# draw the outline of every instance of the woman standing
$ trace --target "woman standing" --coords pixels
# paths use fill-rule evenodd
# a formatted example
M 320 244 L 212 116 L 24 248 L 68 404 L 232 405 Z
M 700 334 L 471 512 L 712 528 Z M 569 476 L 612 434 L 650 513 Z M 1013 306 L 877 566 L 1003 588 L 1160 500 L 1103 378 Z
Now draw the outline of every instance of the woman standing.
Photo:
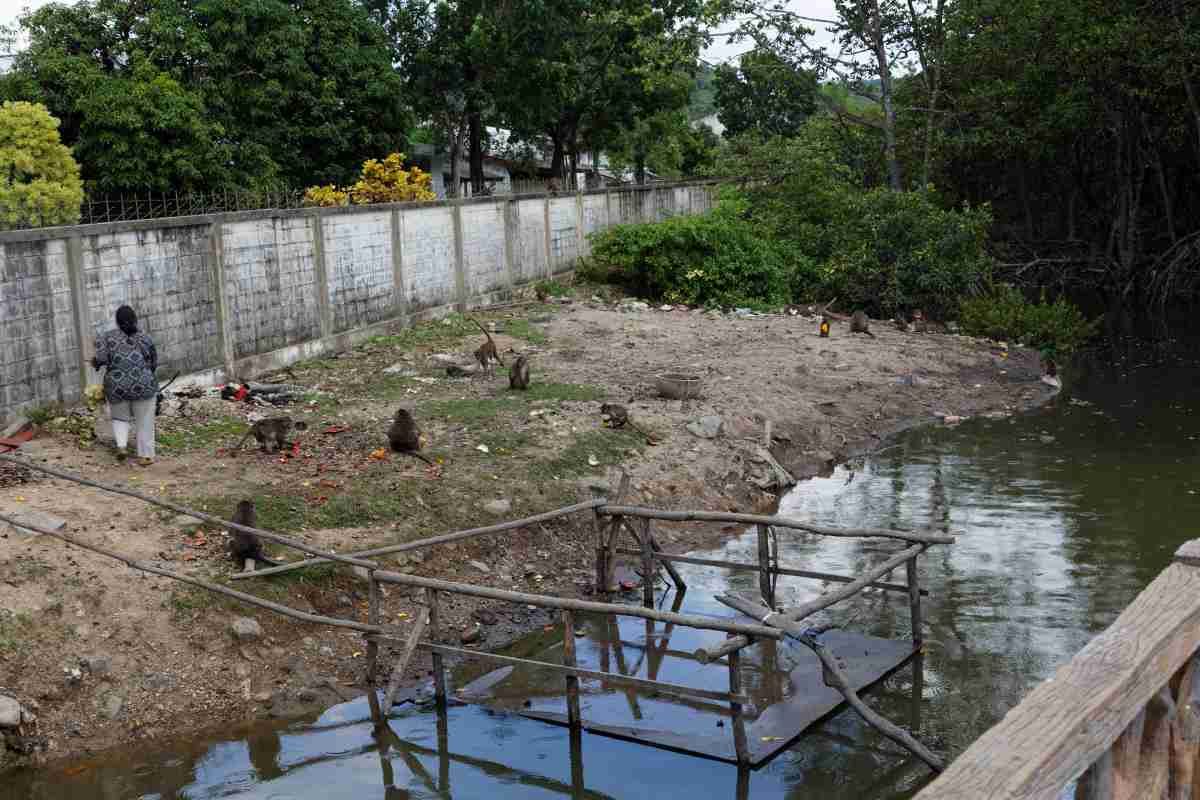
M 150 466 L 155 454 L 155 410 L 158 387 L 154 374 L 157 367 L 157 354 L 154 344 L 148 336 L 138 330 L 136 313 L 130 306 L 121 306 L 116 313 L 117 330 L 111 330 L 97 337 L 92 365 L 98 370 L 105 365 L 104 389 L 110 412 L 119 461 L 125 461 L 131 422 L 136 425 L 137 455 L 142 466 Z

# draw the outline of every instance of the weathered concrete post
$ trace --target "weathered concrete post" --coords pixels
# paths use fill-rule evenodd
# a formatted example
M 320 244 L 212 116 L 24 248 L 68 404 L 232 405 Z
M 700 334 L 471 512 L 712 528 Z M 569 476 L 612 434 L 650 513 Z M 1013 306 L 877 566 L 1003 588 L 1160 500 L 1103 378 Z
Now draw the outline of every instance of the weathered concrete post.
M 544 242 L 546 258 L 546 277 L 551 278 L 554 274 L 554 269 L 552 251 L 551 222 L 550 195 L 545 195 L 544 200 Z
M 217 337 L 226 379 L 233 379 L 235 359 L 232 320 L 229 308 L 226 273 L 224 267 L 223 227 L 219 217 L 214 219 L 210 225 L 209 237 L 210 249 L 210 265 L 215 296 L 214 306 L 217 318 Z
M 466 313 L 468 306 L 468 290 L 465 275 L 463 248 L 464 237 L 463 233 L 461 209 L 462 200 L 454 200 L 451 205 L 454 237 L 454 268 L 457 302 L 456 306 L 458 313 Z
M 408 321 L 406 295 L 404 283 L 402 254 L 403 240 L 403 218 L 400 210 L 393 208 L 390 213 L 391 252 L 393 279 L 393 299 L 394 313 L 403 320 L 405 325 Z
M 576 225 L 577 237 L 577 259 L 583 258 L 587 255 L 586 251 L 587 243 L 585 232 L 583 195 L 582 190 L 577 190 L 575 197 Z
M 323 216 L 318 208 L 311 216 L 314 253 L 314 269 L 318 292 L 317 301 L 321 334 L 322 338 L 330 337 L 333 332 L 333 317 L 327 266 L 325 255 Z
M 520 240 L 519 215 L 519 207 L 517 201 L 506 197 L 503 201 L 504 249 L 504 264 L 507 284 L 510 294 L 514 289 L 516 284 L 514 267 Z
M 94 354 L 94 340 L 86 298 L 83 273 L 82 240 L 78 234 L 73 234 L 66 240 L 66 263 L 72 302 L 73 321 L 77 333 L 79 381 L 81 395 L 90 381 L 92 371 L 89 363 Z

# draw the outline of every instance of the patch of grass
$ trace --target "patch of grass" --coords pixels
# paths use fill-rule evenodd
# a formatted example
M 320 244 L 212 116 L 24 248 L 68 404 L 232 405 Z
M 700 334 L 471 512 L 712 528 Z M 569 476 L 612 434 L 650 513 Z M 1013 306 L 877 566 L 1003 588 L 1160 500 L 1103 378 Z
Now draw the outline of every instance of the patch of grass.
M 453 342 L 472 334 L 480 334 L 479 328 L 465 315 L 453 313 L 438 320 L 422 323 L 414 327 L 405 329 L 397 333 L 369 338 L 364 345 L 368 347 L 384 347 L 408 350 L 421 346 L 434 347 Z
M 186 424 L 175 429 L 157 431 L 157 443 L 166 453 L 177 453 L 191 450 L 206 449 L 217 444 L 234 446 L 248 428 L 244 420 L 233 418 L 222 418 L 194 426 Z
M 425 416 L 431 418 L 470 423 L 493 419 L 501 414 L 514 412 L 521 406 L 521 400 L 514 394 L 498 398 L 471 398 L 444 400 L 427 403 L 422 409 Z
M 529 388 L 523 392 L 513 392 L 514 395 L 520 395 L 531 401 L 596 401 L 604 398 L 605 392 L 600 387 L 582 384 L 536 383 L 531 380 Z
M 555 297 L 562 297 L 571 295 L 571 288 L 568 286 L 554 279 L 540 281 L 536 286 L 546 294 Z
M 509 336 L 527 341 L 534 344 L 544 344 L 550 340 L 543 331 L 533 325 L 527 318 L 515 318 L 504 322 L 504 333 Z
M 65 408 L 60 403 L 51 403 L 46 405 L 28 409 L 23 412 L 24 416 L 31 422 L 36 425 L 44 427 L 54 419 L 66 414 Z
M 0 652 L 12 651 L 18 649 L 24 638 L 33 630 L 33 623 L 32 618 L 28 613 L 22 612 L 0 611 Z
M 191 616 L 217 606 L 220 601 L 220 596 L 203 588 L 187 585 L 182 585 L 171 589 L 165 601 L 167 606 L 176 618 Z
M 551 459 L 534 462 L 530 467 L 530 475 L 538 480 L 565 479 L 600 473 L 610 466 L 622 463 L 629 451 L 635 449 L 644 441 L 636 432 L 623 430 L 599 430 L 579 434 L 571 445 Z M 598 463 L 594 465 L 589 463 L 589 457 L 594 457 Z
M 414 384 L 412 377 L 405 377 L 380 373 L 375 375 L 364 385 L 363 390 L 358 396 L 374 399 L 385 400 L 397 398 L 404 394 L 406 389 Z

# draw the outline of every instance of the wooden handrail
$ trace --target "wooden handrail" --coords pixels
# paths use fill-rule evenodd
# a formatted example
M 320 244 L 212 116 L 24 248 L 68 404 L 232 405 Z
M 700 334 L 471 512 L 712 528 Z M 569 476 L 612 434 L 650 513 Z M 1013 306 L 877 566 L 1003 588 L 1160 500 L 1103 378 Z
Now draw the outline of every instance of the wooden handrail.
M 1055 800 L 1071 782 L 1084 776 L 1078 797 L 1137 798 L 1166 796 L 1166 785 L 1191 788 L 1197 768 L 1197 746 L 1183 729 L 1195 703 L 1196 654 L 1200 651 L 1200 539 L 1181 546 L 1173 562 L 1101 633 L 956 759 L 941 776 L 916 796 L 916 800 L 980 799 Z M 1171 793 L 1170 798 L 1192 797 L 1192 793 Z

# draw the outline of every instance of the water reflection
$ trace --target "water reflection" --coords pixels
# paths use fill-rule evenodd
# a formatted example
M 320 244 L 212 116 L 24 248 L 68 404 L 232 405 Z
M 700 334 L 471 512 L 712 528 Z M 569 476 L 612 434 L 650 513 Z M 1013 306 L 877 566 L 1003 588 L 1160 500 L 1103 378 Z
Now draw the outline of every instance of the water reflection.
M 958 427 L 915 430 L 881 453 L 804 485 L 785 499 L 785 511 L 820 523 L 853 526 L 927 526 L 961 533 L 955 546 L 932 548 L 921 560 L 926 649 L 915 669 L 902 668 L 870 694 L 869 704 L 891 719 L 906 724 L 924 742 L 952 757 L 1108 624 L 1168 562 L 1176 546 L 1200 530 L 1200 399 L 1193 393 L 1200 370 L 1157 367 L 1138 372 L 1089 371 L 1076 397 L 1013 419 L 973 420 Z M 317 718 L 265 726 L 156 753 L 138 752 L 71 767 L 79 772 L 17 773 L 0 779 L 2 800 L 125 798 L 482 798 L 570 797 L 813 798 L 867 800 L 910 797 L 929 779 L 928 769 L 847 712 L 827 720 L 761 771 L 740 774 L 730 765 L 586 734 L 573 742 L 568 730 L 472 706 L 454 706 L 441 713 L 404 706 L 380 727 L 365 700 L 336 707 Z M 608 641 L 591 652 L 599 666 L 695 686 L 708 679 L 684 670 L 692 632 L 634 623 L 632 627 L 587 619 L 588 641 Z M 781 534 L 781 564 L 852 575 L 885 558 L 895 545 Z M 905 642 L 911 635 L 906 595 L 875 590 L 822 616 L 860 632 Z M 789 645 L 758 646 L 747 652 L 745 682 L 764 708 L 784 697 L 788 687 L 776 677 L 793 654 Z M 707 603 L 713 591 L 757 592 L 757 576 L 710 567 L 679 565 L 691 587 L 684 610 L 723 612 Z M 666 713 L 716 713 L 611 687 L 588 695 L 588 701 L 619 704 L 621 714 L 649 723 Z M 834 587 L 818 581 L 781 578 L 777 587 L 780 605 L 791 605 Z M 755 562 L 758 544 L 752 535 L 731 540 L 705 557 Z M 540 634 L 533 651 L 552 647 L 554 634 Z M 543 691 L 547 703 L 562 693 Z

